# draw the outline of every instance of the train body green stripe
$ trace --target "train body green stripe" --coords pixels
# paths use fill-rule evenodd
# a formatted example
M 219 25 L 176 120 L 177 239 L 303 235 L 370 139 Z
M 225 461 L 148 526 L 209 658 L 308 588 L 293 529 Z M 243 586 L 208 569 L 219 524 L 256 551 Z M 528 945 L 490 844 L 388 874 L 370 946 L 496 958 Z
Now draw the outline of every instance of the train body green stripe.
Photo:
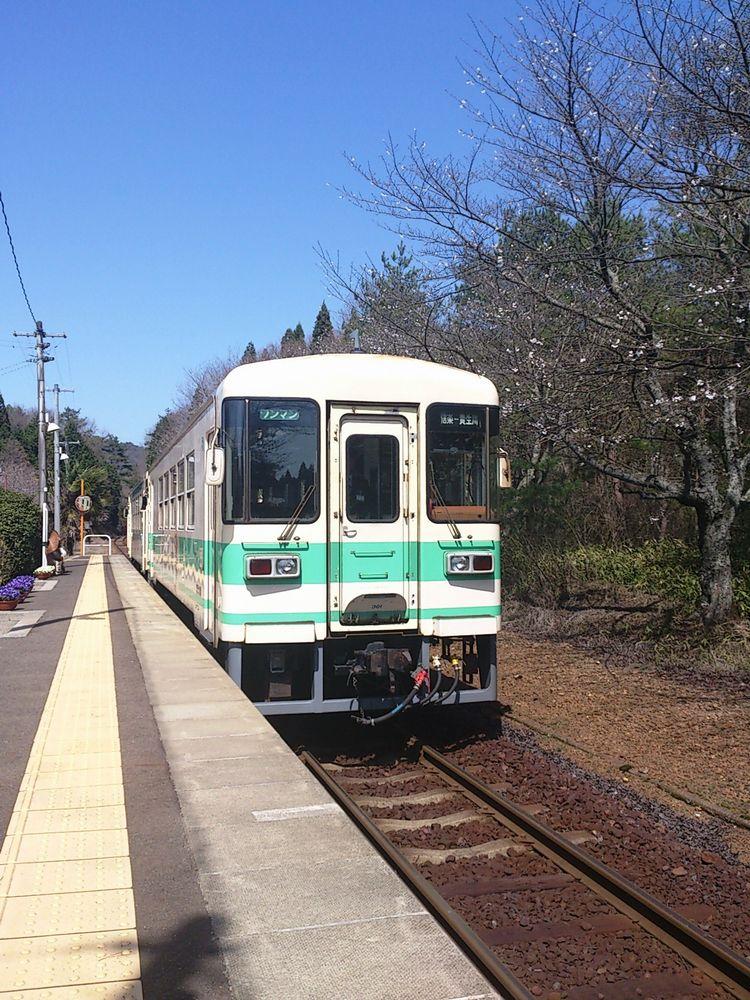
M 305 612 L 299 611 L 284 613 L 265 613 L 257 614 L 220 612 L 219 619 L 226 624 L 269 624 L 324 623 L 328 620 L 325 612 Z M 421 618 L 457 618 L 496 617 L 500 615 L 500 605 L 490 605 L 474 607 L 454 607 L 423 609 L 417 613 L 409 612 L 408 621 L 413 622 Z M 334 613 L 331 618 L 338 621 L 338 613 Z
M 417 579 L 427 583 L 449 579 L 445 572 L 445 556 L 447 552 L 487 552 L 495 555 L 494 578 L 500 578 L 501 558 L 500 543 L 496 541 L 403 543 L 397 542 L 373 543 L 313 543 L 300 545 L 288 544 L 213 543 L 206 540 L 177 535 L 177 553 L 173 554 L 173 545 L 166 535 L 149 536 L 149 545 L 155 556 L 166 556 L 209 576 L 214 574 L 214 558 L 218 558 L 219 578 L 224 584 L 245 584 L 245 557 L 250 554 L 273 555 L 299 555 L 301 562 L 301 584 L 325 584 L 329 579 L 331 583 L 357 583 L 386 573 L 391 580 Z

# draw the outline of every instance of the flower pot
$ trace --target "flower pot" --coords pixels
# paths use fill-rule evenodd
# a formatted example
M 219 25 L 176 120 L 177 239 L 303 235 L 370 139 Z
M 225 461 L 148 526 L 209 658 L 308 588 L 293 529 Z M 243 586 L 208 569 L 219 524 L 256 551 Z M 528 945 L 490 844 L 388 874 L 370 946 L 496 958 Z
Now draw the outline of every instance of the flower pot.
M 12 601 L 0 601 L 0 611 L 11 611 L 16 609 L 18 602 L 14 600 Z

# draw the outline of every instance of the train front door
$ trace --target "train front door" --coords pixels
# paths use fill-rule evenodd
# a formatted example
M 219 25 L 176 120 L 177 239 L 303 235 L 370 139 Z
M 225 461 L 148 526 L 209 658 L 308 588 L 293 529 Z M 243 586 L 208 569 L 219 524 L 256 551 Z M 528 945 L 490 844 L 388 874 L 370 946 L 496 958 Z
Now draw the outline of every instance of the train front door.
M 417 537 L 418 441 L 416 408 L 402 407 L 335 406 L 331 406 L 329 452 L 330 470 L 329 543 L 329 623 L 331 632 L 354 632 L 358 630 L 397 631 L 417 627 L 418 609 Z

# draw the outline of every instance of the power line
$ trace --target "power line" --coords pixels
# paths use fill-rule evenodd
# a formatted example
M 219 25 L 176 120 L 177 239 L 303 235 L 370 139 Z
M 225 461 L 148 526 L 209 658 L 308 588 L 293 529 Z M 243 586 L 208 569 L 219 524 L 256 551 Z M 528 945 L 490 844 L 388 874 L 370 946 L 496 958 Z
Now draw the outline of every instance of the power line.
M 15 364 L 2 369 L 0 369 L 0 375 L 6 375 L 11 373 L 24 367 L 29 362 L 26 360 Z
M 28 310 L 35 324 L 37 322 L 29 300 L 21 273 L 13 241 L 1 190 L 0 193 L 0 204 L 11 251 L 15 266 L 18 278 Z

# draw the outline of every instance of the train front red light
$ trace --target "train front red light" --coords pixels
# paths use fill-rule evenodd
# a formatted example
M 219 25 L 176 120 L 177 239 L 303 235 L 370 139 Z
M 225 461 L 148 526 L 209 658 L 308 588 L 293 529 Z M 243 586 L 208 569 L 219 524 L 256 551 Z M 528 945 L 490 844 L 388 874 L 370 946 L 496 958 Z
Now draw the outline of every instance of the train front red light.
M 265 558 L 252 558 L 248 560 L 249 576 L 257 577 L 258 576 L 270 576 L 272 573 L 272 563 L 271 559 Z
M 474 572 L 492 572 L 494 565 L 493 555 L 489 554 L 487 555 L 473 555 L 473 568 Z

